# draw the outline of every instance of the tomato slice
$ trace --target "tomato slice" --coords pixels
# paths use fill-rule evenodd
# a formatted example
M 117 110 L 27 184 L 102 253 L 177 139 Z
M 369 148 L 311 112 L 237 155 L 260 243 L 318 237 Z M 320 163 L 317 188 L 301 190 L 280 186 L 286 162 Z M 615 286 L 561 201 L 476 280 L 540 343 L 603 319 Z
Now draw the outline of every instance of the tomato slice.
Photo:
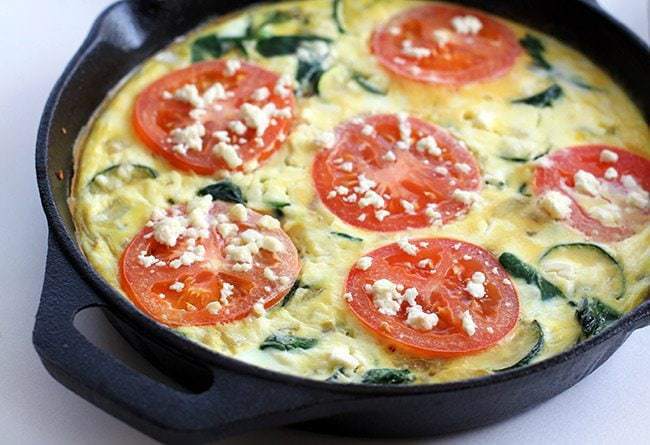
M 154 82 L 137 97 L 134 108 L 133 123 L 135 131 L 141 140 L 155 153 L 164 157 L 176 168 L 209 176 L 220 170 L 242 170 L 247 162 L 262 162 L 278 150 L 291 128 L 295 99 L 292 91 L 282 84 L 278 75 L 248 62 L 229 61 L 221 59 L 194 64 L 187 68 L 175 71 Z M 246 103 L 262 109 L 266 106 L 273 107 L 280 112 L 266 114 L 270 121 L 263 134 L 258 134 L 259 127 L 237 125 L 233 122 L 248 123 L 241 106 Z M 174 137 L 173 130 L 185 129 L 197 123 L 202 124 L 201 146 L 188 149 Z M 222 154 L 215 154 L 213 147 L 223 140 L 215 136 L 215 132 L 226 132 L 228 145 L 233 145 L 239 159 L 228 163 Z M 174 93 L 187 86 L 196 87 L 197 93 L 193 96 Z M 221 85 L 225 91 L 217 87 L 206 95 L 206 91 L 217 84 Z
M 446 5 L 425 5 L 407 10 L 394 16 L 386 23 L 375 30 L 371 38 L 371 50 L 385 68 L 397 75 L 417 81 L 435 84 L 461 85 L 467 83 L 493 79 L 508 73 L 521 51 L 516 36 L 509 27 L 495 19 L 477 10 L 458 6 Z
M 650 208 L 648 204 L 648 191 L 650 191 L 650 160 L 637 155 L 621 148 L 604 145 L 585 145 L 566 148 L 553 152 L 537 165 L 534 177 L 534 192 L 540 196 L 551 190 L 560 192 L 571 199 L 571 212 L 564 222 L 595 240 L 605 242 L 615 242 L 630 237 L 644 228 L 650 220 Z M 582 190 L 576 189 L 576 175 L 580 170 L 593 175 L 597 181 L 597 193 L 588 195 Z M 630 187 L 630 177 L 637 185 Z M 603 151 L 616 154 L 607 156 Z
M 453 239 L 434 238 L 408 241 L 415 250 L 407 253 L 408 249 L 398 243 L 389 244 L 367 254 L 372 259 L 370 267 L 359 268 L 360 261 L 349 273 L 346 284 L 346 296 L 350 308 L 364 326 L 386 343 L 409 354 L 421 357 L 444 357 L 471 354 L 488 348 L 496 343 L 511 331 L 517 323 L 519 312 L 518 295 L 507 274 L 495 257 L 481 247 Z M 386 280 L 398 286 L 398 293 L 408 294 L 410 288 L 418 290 L 414 301 L 424 313 L 436 313 L 437 321 L 433 327 L 420 327 L 407 320 L 413 303 L 406 301 L 398 302 L 393 315 L 382 306 L 375 288 L 380 280 L 386 285 Z M 467 290 L 471 281 L 482 281 L 475 283 L 471 293 Z
M 258 223 L 262 215 L 248 209 L 248 219 L 244 222 L 230 222 L 236 225 L 240 236 L 247 228 L 274 238 L 284 247 L 279 251 L 271 252 L 261 249 L 253 258 L 252 269 L 245 271 L 237 270 L 236 264 L 226 253 L 226 246 L 237 242 L 237 234 L 222 236 L 214 224 L 207 238 L 198 238 L 194 244 L 205 249 L 202 259 L 191 264 L 173 268 L 173 261 L 192 248 L 190 238 L 181 236 L 175 246 L 171 247 L 156 240 L 151 227 L 147 226 L 132 240 L 123 253 L 120 263 L 121 287 L 133 303 L 149 316 L 161 323 L 171 326 L 209 325 L 234 321 L 249 315 L 256 304 L 261 302 L 264 308 L 268 308 L 282 299 L 290 290 L 300 271 L 300 264 L 298 254 L 291 240 L 280 228 L 268 229 L 261 228 Z M 226 216 L 232 205 L 221 202 L 214 202 L 211 212 L 212 218 Z M 163 264 L 144 265 L 143 256 L 155 263 L 159 259 Z M 182 214 L 186 209 L 176 206 L 170 211 Z M 273 274 L 264 270 L 270 268 Z
M 373 115 L 363 119 L 356 118 L 337 127 L 335 131 L 336 141 L 331 149 L 322 149 L 316 156 L 313 164 L 312 175 L 320 198 L 330 211 L 349 224 L 369 230 L 382 231 L 394 231 L 447 223 L 467 211 L 472 203 L 458 198 L 457 190 L 475 195 L 480 186 L 479 170 L 471 153 L 457 140 L 445 130 L 416 118 L 394 115 Z M 410 131 L 410 143 L 405 145 L 405 129 Z

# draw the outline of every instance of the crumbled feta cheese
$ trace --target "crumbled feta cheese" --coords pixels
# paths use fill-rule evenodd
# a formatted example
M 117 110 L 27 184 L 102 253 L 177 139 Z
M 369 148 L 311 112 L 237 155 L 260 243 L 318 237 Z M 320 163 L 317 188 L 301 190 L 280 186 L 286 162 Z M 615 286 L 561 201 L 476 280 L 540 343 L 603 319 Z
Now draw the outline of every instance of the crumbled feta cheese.
M 237 150 L 238 147 L 236 145 L 232 145 L 225 142 L 220 142 L 213 147 L 213 151 L 214 155 L 219 157 L 223 159 L 229 168 L 233 169 L 239 167 L 243 164 L 243 160 L 241 159 Z
M 610 150 L 606 149 L 605 149 L 601 151 L 600 156 L 600 161 L 603 162 L 609 163 L 613 163 L 617 162 L 619 158 L 618 154 Z
M 391 212 L 386 210 L 380 209 L 382 210 L 378 210 L 375 212 L 375 216 L 377 220 L 382 221 L 388 216 L 390 216 Z
M 241 67 L 241 63 L 239 60 L 235 59 L 228 59 L 226 62 L 226 67 L 225 74 L 228 76 L 232 76 L 236 74 L 239 70 Z
M 243 204 L 237 203 L 231 207 L 228 213 L 229 217 L 234 221 L 239 222 L 246 222 L 248 218 L 248 213 L 246 208 Z
M 434 172 L 439 174 L 442 175 L 448 175 L 449 171 L 446 167 L 442 166 L 435 166 L 434 168 Z
M 464 16 L 456 16 L 452 18 L 451 23 L 455 31 L 460 34 L 469 34 L 474 35 L 478 34 L 483 27 L 482 23 L 477 17 L 470 15 Z
M 465 288 L 474 298 L 479 299 L 485 297 L 485 289 L 484 284 L 486 280 L 485 275 L 481 272 L 474 272 L 471 278 L 467 283 Z
M 430 330 L 437 325 L 439 320 L 437 315 L 434 313 L 428 313 L 423 311 L 421 305 L 416 304 L 407 308 L 407 315 L 406 324 L 411 327 L 418 330 L 426 331 Z
M 239 235 L 241 239 L 245 244 L 253 243 L 257 245 L 261 244 L 263 236 L 260 232 L 253 229 L 247 229 Z
M 457 171 L 462 173 L 467 174 L 471 172 L 471 167 L 469 164 L 465 163 L 456 163 L 454 166 Z
M 224 100 L 228 98 L 226 91 L 224 87 L 221 83 L 217 82 L 212 85 L 206 90 L 204 92 L 202 96 L 205 104 L 208 104 L 217 100 Z
M 342 367 L 348 369 L 353 369 L 357 367 L 360 363 L 358 359 L 351 354 L 347 346 L 334 346 L 329 353 L 329 360 L 333 363 L 335 367 Z
M 397 285 L 394 283 L 386 279 L 381 279 L 376 281 L 371 285 L 366 285 L 366 291 L 373 296 L 373 301 L 379 312 L 385 315 L 392 316 L 396 315 L 400 308 L 403 298 L 403 297 L 397 289 Z
M 431 222 L 441 221 L 442 217 L 442 214 L 436 209 L 438 208 L 437 204 L 433 203 L 428 203 L 425 209 L 425 215 L 429 218 Z
M 148 268 L 159 263 L 161 261 L 153 255 L 147 255 L 147 251 L 140 251 L 138 257 L 138 261 L 143 267 Z
M 457 189 L 451 194 L 453 199 L 464 204 L 471 204 L 480 203 L 481 199 L 480 195 L 476 192 L 472 191 L 468 191 Z
M 627 194 L 626 201 L 630 204 L 640 209 L 644 209 L 648 207 L 650 203 L 650 197 L 648 192 L 642 186 L 638 184 L 633 176 L 629 175 L 623 175 L 621 178 L 622 185 L 625 187 Z
M 325 131 L 318 134 L 315 140 L 316 145 L 325 149 L 329 149 L 333 148 L 336 142 L 336 135 L 331 131 Z
M 392 150 L 388 150 L 381 158 L 390 162 L 394 162 L 397 159 L 395 154 Z
M 365 191 L 364 197 L 360 199 L 358 204 L 360 208 L 364 208 L 368 206 L 371 206 L 377 209 L 381 209 L 385 207 L 385 202 L 382 196 L 372 190 Z
M 194 84 L 186 84 L 179 88 L 173 93 L 173 97 L 178 100 L 189 103 L 196 108 L 200 108 L 204 106 L 204 101 L 200 94 L 196 85 Z
M 452 35 L 450 31 L 446 29 L 437 29 L 433 31 L 433 36 L 438 45 L 443 47 L 447 45 L 451 40 L 452 39 Z
M 578 170 L 574 176 L 575 189 L 580 192 L 586 194 L 593 196 L 598 196 L 600 191 L 600 184 L 597 178 L 592 174 L 583 170 Z
M 548 215 L 555 219 L 560 220 L 568 218 L 572 211 L 572 202 L 570 198 L 564 194 L 555 190 L 548 191 L 538 199 L 539 205 Z
M 411 256 L 415 256 L 417 254 L 418 250 L 417 246 L 413 244 L 411 244 L 407 238 L 400 238 L 397 243 L 400 249 L 407 254 Z
M 234 285 L 231 284 L 227 282 L 223 282 L 223 284 L 220 290 L 220 302 L 224 305 L 228 303 L 228 298 L 230 298 L 234 293 Z
M 257 225 L 260 227 L 269 230 L 275 230 L 280 228 L 280 222 L 275 218 L 271 216 L 267 215 L 264 215 L 258 220 Z
M 265 308 L 263 299 L 259 299 L 253 306 L 252 308 L 252 312 L 258 317 L 262 317 L 266 314 L 266 310 Z
M 231 131 L 240 136 L 245 134 L 247 130 L 246 126 L 242 121 L 238 120 L 234 120 L 229 122 L 228 126 Z
M 176 246 L 178 238 L 184 234 L 187 227 L 187 219 L 181 216 L 166 216 L 153 222 L 153 237 L 160 243 L 172 247 Z
M 612 180 L 617 178 L 618 177 L 618 173 L 616 169 L 614 167 L 610 167 L 608 168 L 607 168 L 604 174 L 604 178 L 608 180 Z
M 356 263 L 356 267 L 364 271 L 368 270 L 372 265 L 373 260 L 372 257 L 366 256 L 362 256 Z
M 275 253 L 279 252 L 284 250 L 284 245 L 278 238 L 271 236 L 264 236 L 261 244 L 261 248 L 268 251 Z
M 194 122 L 194 123 L 185 127 L 173 129 L 170 133 L 171 140 L 174 144 L 172 150 L 183 155 L 186 155 L 188 150 L 192 149 L 194 150 L 201 151 L 203 146 L 203 142 L 202 138 L 205 134 L 205 128 L 203 124 L 199 122 Z
M 617 205 L 608 203 L 599 206 L 595 206 L 588 209 L 588 213 L 593 217 L 598 220 L 602 223 L 607 226 L 616 226 L 620 225 L 622 217 L 621 210 Z
M 291 94 L 291 86 L 293 81 L 292 78 L 286 75 L 282 75 L 278 80 L 274 88 L 274 93 L 281 97 L 281 98 L 285 98 Z
M 374 134 L 375 133 L 375 129 L 373 126 L 369 124 L 365 124 L 362 129 L 361 132 L 363 135 L 369 136 Z
M 343 296 L 346 301 L 351 302 L 353 299 L 353 297 L 351 293 L 349 292 L 345 292 Z
M 433 136 L 427 136 L 420 139 L 416 144 L 416 149 L 420 152 L 425 152 L 428 154 L 435 156 L 441 156 L 442 152 L 435 139 Z
M 251 96 L 253 100 L 258 101 L 263 101 L 269 98 L 270 96 L 270 92 L 268 88 L 266 87 L 262 87 L 257 89 L 256 89 Z
M 407 39 L 402 41 L 402 46 L 401 53 L 407 56 L 412 57 L 419 59 L 425 58 L 431 56 L 431 52 L 428 48 L 424 47 L 414 47 L 412 41 Z
M 237 234 L 238 232 L 238 227 L 236 224 L 228 223 L 221 223 L 217 225 L 217 229 L 221 236 L 225 239 Z
M 467 310 L 463 312 L 461 320 L 463 329 L 469 336 L 473 336 L 476 332 L 477 327 L 469 311 L 468 312 Z
M 275 104 L 270 103 L 261 108 L 255 105 L 248 103 L 244 103 L 240 108 L 242 115 L 247 126 L 256 129 L 256 135 L 259 137 L 263 136 L 270 123 L 271 116 L 275 108 Z
M 353 163 L 349 161 L 340 164 L 340 169 L 345 172 L 352 172 L 354 167 Z
M 410 215 L 415 215 L 416 213 L 416 208 L 414 204 L 406 200 L 402 199 L 401 201 L 400 199 L 400 203 L 405 212 L 406 213 Z
M 270 281 L 276 281 L 278 278 L 274 271 L 269 267 L 265 267 L 263 273 L 264 277 Z
M 237 263 L 252 263 L 253 260 L 251 251 L 248 245 L 239 246 L 232 244 L 228 244 L 225 248 L 226 257 L 227 259 Z

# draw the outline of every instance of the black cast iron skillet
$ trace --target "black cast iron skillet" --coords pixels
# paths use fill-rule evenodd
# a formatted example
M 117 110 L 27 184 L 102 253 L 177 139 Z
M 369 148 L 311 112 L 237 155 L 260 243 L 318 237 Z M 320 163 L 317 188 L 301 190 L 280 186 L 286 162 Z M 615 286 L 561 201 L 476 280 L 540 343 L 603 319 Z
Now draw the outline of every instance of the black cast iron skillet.
M 34 345 L 48 371 L 67 387 L 103 409 L 149 435 L 165 442 L 200 442 L 259 428 L 292 424 L 328 433 L 380 437 L 403 437 L 441 434 L 481 426 L 515 415 L 542 402 L 570 387 L 601 365 L 635 329 L 650 325 L 650 300 L 643 303 L 602 333 L 563 353 L 532 366 L 466 381 L 438 385 L 390 386 L 318 382 L 269 371 L 214 353 L 177 335 L 143 315 L 117 293 L 89 266 L 74 240 L 73 225 L 66 202 L 73 165 L 72 149 L 76 136 L 112 87 L 147 57 L 205 19 L 245 6 L 249 1 L 176 0 L 135 0 L 118 2 L 100 15 L 81 47 L 53 89 L 43 113 L 36 148 L 36 165 L 39 189 L 50 231 L 45 280 L 33 335 Z M 465 0 L 457 2 L 474 6 L 534 27 L 557 37 L 586 54 L 615 77 L 642 110 L 647 120 L 650 113 L 649 60 L 647 46 L 613 19 L 588 2 L 573 0 L 519 0 L 511 3 L 499 0 Z M 90 343 L 72 324 L 77 311 L 98 305 L 110 312 L 112 321 L 135 348 L 187 390 L 178 390 L 143 376 Z

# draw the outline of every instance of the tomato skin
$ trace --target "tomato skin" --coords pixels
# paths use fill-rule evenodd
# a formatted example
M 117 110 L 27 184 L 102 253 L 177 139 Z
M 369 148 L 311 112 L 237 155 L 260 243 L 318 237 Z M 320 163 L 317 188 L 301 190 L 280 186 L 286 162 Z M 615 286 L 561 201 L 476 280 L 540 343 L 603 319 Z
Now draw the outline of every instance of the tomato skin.
M 416 256 L 411 256 L 402 251 L 397 243 L 386 245 L 366 254 L 373 259 L 373 264 L 366 272 L 354 266 L 347 277 L 345 291 L 351 294 L 348 304 L 351 310 L 361 323 L 384 343 L 410 355 L 426 358 L 451 357 L 477 353 L 494 345 L 510 332 L 516 325 L 519 315 L 519 298 L 516 290 L 496 258 L 479 246 L 453 239 L 441 238 L 410 240 L 412 244 L 428 243 L 428 247 L 420 247 Z M 365 291 L 364 286 L 384 278 L 402 284 L 405 288 L 414 287 L 420 292 L 416 300 L 425 311 L 438 313 L 439 324 L 429 331 L 417 330 L 406 324 L 406 302 L 395 317 L 378 313 L 371 295 Z M 486 296 L 478 300 L 459 287 L 477 271 L 483 272 L 487 278 L 486 285 Z M 465 309 L 469 311 L 477 326 L 476 333 L 470 337 L 462 328 L 460 318 Z M 416 267 L 417 263 L 428 258 L 432 260 L 434 272 Z M 463 269 L 457 277 L 452 267 Z M 468 260 L 463 258 L 467 255 L 472 257 Z
M 293 112 L 295 108 L 295 98 L 292 92 L 284 98 L 272 93 L 279 78 L 277 74 L 247 62 L 241 62 L 241 67 L 235 76 L 227 76 L 227 62 L 223 59 L 196 63 L 186 68 L 174 71 L 157 80 L 139 94 L 134 105 L 132 120 L 134 130 L 139 139 L 153 152 L 163 157 L 177 169 L 196 173 L 202 175 L 212 175 L 221 170 L 242 171 L 243 166 L 232 169 L 219 157 L 212 153 L 212 148 L 218 141 L 212 134 L 216 131 L 227 131 L 231 137 L 237 136 L 227 127 L 230 120 L 241 120 L 239 108 L 244 102 L 253 102 L 250 97 L 257 88 L 267 87 L 271 93 L 269 99 L 263 103 L 274 103 L 278 109 L 289 108 Z M 171 130 L 189 125 L 194 121 L 188 114 L 193 109 L 190 104 L 174 99 L 163 99 L 164 91 L 172 92 L 186 84 L 195 83 L 200 93 L 216 82 L 222 83 L 227 90 L 235 94 L 231 98 L 215 102 L 222 106 L 221 110 L 208 109 L 206 116 L 200 119 L 206 128 L 202 151 L 191 150 L 185 155 L 174 152 L 169 137 Z M 255 140 L 255 130 L 249 128 L 241 137 L 247 141 L 239 145 L 239 155 L 243 162 L 252 161 L 263 162 L 276 152 L 281 146 L 284 139 L 290 132 L 293 124 L 293 118 L 276 117 L 277 124 L 269 127 L 264 134 L 262 147 L 257 146 Z
M 615 168 L 618 173 L 618 178 L 606 182 L 620 186 L 622 175 L 630 175 L 634 177 L 639 185 L 646 190 L 650 190 L 650 160 L 618 147 L 600 144 L 591 144 L 565 148 L 553 152 L 547 158 L 552 166 L 546 167 L 542 164 L 537 166 L 534 173 L 533 190 L 536 195 L 541 196 L 547 191 L 554 190 L 562 192 L 572 200 L 572 211 L 566 223 L 594 240 L 604 242 L 615 242 L 623 240 L 637 233 L 650 219 L 650 210 L 640 211 L 636 218 L 628 215 L 623 226 L 606 226 L 596 219 L 589 215 L 567 191 L 574 186 L 574 175 L 579 170 L 583 170 L 592 174 L 598 178 L 603 178 L 606 170 L 611 167 Z M 613 163 L 600 161 L 600 157 L 602 150 L 608 150 L 618 154 L 618 161 Z
M 385 68 L 394 74 L 412 80 L 425 83 L 458 86 L 469 83 L 493 80 L 506 74 L 512 67 L 521 52 L 516 36 L 508 26 L 478 10 L 459 6 L 438 4 L 415 7 L 397 14 L 373 32 L 370 43 L 371 51 Z M 469 15 L 479 18 L 483 28 L 475 35 L 462 35 L 452 31 L 451 20 L 455 17 Z M 402 42 L 406 39 L 412 41 L 414 47 L 422 47 L 431 50 L 431 56 L 421 59 L 412 59 L 402 53 Z M 434 32 L 442 29 L 450 32 L 450 40 L 443 45 L 435 43 Z M 397 27 L 402 31 L 397 35 L 390 32 Z
M 245 223 L 237 222 L 240 231 L 252 228 L 277 238 L 284 244 L 284 251 L 277 253 L 260 251 L 253 270 L 248 272 L 237 272 L 230 269 L 233 263 L 227 259 L 224 251 L 226 242 L 215 228 L 210 229 L 210 238 L 197 240 L 197 244 L 206 247 L 205 260 L 175 269 L 168 265 L 143 267 L 138 260 L 138 254 L 143 250 L 168 263 L 170 259 L 178 258 L 187 245 L 181 242 L 175 247 L 164 246 L 150 236 L 153 229 L 146 227 L 134 237 L 122 254 L 119 264 L 121 287 L 132 302 L 148 316 L 167 326 L 198 326 L 228 323 L 249 316 L 255 303 L 262 300 L 265 308 L 269 308 L 284 298 L 297 278 L 301 268 L 297 250 L 287 235 L 280 229 L 262 229 L 255 226 L 261 215 L 249 209 L 249 218 Z M 224 281 L 234 286 L 233 293 L 223 310 L 215 314 L 208 311 L 206 306 L 213 301 L 218 301 Z M 290 280 L 285 284 L 271 282 L 262 275 L 264 267 L 272 267 L 278 276 L 287 276 Z M 213 203 L 212 214 L 226 213 L 233 205 L 218 201 Z M 185 283 L 185 288 L 177 293 L 168 287 L 179 281 Z M 196 309 L 188 310 L 185 303 L 191 303 Z M 273 286 L 270 293 L 264 290 L 264 286 Z M 160 298 L 159 293 L 164 293 L 166 298 Z
M 470 205 L 451 198 L 455 189 L 476 192 L 480 191 L 480 171 L 472 154 L 448 132 L 442 128 L 413 117 L 407 119 L 412 128 L 413 146 L 407 151 L 394 148 L 400 137 L 399 120 L 396 115 L 377 115 L 365 116 L 362 120 L 353 119 L 338 126 L 335 131 L 337 141 L 333 148 L 320 150 L 313 161 L 312 176 L 316 189 L 323 204 L 340 219 L 353 226 L 372 231 L 390 232 L 432 226 L 432 220 L 426 213 L 427 204 L 437 204 L 436 210 L 441 214 L 439 224 L 446 224 L 469 211 Z M 392 213 L 382 220 L 377 219 L 373 206 L 360 207 L 359 201 L 347 202 L 340 196 L 332 198 L 330 194 L 334 187 L 344 185 L 352 191 L 358 184 L 359 173 L 378 183 L 376 190 L 385 196 L 387 192 L 391 198 L 386 200 L 386 209 Z M 443 154 L 436 156 L 420 152 L 415 148 L 417 139 L 430 136 L 434 138 Z M 401 202 L 402 198 L 414 204 L 418 207 L 412 214 L 406 213 Z M 341 171 L 340 160 L 354 162 L 353 172 Z M 389 149 L 396 155 L 396 161 L 388 161 L 382 158 Z M 370 124 L 376 131 L 371 135 L 363 135 L 363 128 Z M 465 164 L 468 170 L 461 173 L 456 167 L 458 163 Z M 441 174 L 435 170 L 442 166 L 449 172 Z

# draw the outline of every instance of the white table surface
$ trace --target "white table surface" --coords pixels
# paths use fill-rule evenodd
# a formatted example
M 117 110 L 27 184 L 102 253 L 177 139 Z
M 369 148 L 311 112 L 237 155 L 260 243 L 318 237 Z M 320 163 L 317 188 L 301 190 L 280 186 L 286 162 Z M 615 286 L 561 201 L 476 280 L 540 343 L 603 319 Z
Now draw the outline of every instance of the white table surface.
M 31 344 L 31 333 L 43 277 L 47 230 L 37 193 L 33 161 L 37 125 L 46 97 L 59 74 L 86 34 L 92 21 L 111 0 L 0 0 L 0 39 L 3 49 L 0 71 L 0 216 L 0 443 L 4 444 L 153 443 L 150 439 L 108 415 L 64 388 L 46 373 Z M 548 443 L 633 444 L 650 443 L 650 353 L 650 329 L 635 333 L 609 361 L 583 382 L 532 411 L 502 423 L 481 429 L 442 438 L 408 442 L 424 444 L 491 443 Z M 257 432 L 226 440 L 224 444 L 282 443 L 291 444 L 356 444 L 369 442 L 334 438 L 284 429 Z M 648 36 L 648 0 L 600 0 L 604 5 L 647 40 Z M 105 342 L 111 344 L 120 342 L 108 331 L 101 331 Z

